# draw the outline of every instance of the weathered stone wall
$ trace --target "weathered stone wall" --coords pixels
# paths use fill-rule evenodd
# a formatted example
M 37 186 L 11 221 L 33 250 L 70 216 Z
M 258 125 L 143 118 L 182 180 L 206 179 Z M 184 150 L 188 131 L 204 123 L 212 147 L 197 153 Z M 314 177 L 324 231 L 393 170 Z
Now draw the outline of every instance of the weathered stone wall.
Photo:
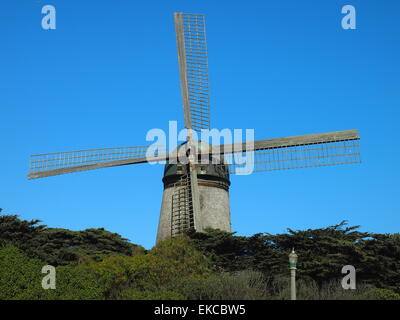
M 200 199 L 201 223 L 201 230 L 196 230 L 200 232 L 208 227 L 216 229 L 219 229 L 230 232 L 231 230 L 230 206 L 229 201 L 229 193 L 225 189 L 212 186 L 199 185 Z M 172 201 L 173 187 L 164 189 L 161 208 L 158 230 L 157 237 L 157 243 L 171 236 L 171 217 Z

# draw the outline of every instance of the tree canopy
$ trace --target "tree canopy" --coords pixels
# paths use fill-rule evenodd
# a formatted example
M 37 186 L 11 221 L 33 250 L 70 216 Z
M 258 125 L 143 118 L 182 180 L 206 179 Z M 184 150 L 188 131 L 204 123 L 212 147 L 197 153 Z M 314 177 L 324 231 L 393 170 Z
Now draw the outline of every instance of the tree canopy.
M 285 299 L 289 298 L 288 283 L 288 254 L 294 247 L 299 256 L 298 267 L 298 289 L 299 299 L 400 299 L 400 234 L 381 234 L 358 231 L 359 226 L 350 226 L 344 221 L 336 225 L 318 229 L 296 230 L 288 229 L 286 233 L 279 234 L 259 233 L 248 237 L 218 230 L 209 229 L 202 233 L 191 231 L 182 236 L 166 240 L 150 250 L 144 248 L 102 228 L 79 231 L 47 227 L 38 220 L 22 220 L 16 215 L 0 215 L 0 299 Z M 343 276 L 341 270 L 344 265 L 352 265 L 356 268 L 357 290 L 343 290 L 339 283 Z M 41 286 L 42 275 L 41 270 L 46 264 L 56 267 L 57 286 L 55 290 L 44 290 Z
M 233 233 L 229 233 L 217 230 L 209 230 L 205 233 L 189 233 L 196 247 L 203 252 L 208 253 L 212 259 L 216 269 L 228 271 L 236 271 L 245 269 L 250 267 L 270 276 L 274 276 L 287 273 L 289 252 L 294 248 L 299 256 L 298 273 L 300 278 L 315 280 L 318 284 L 337 279 L 342 277 L 341 270 L 344 265 L 353 265 L 356 269 L 358 281 L 372 284 L 378 287 L 400 291 L 400 234 L 380 234 L 356 231 L 360 226 L 346 226 L 348 222 L 344 221 L 336 225 L 323 228 L 296 231 L 289 228 L 287 233 L 273 235 L 266 233 L 260 233 L 249 237 L 237 236 Z
M 81 258 L 90 258 L 96 261 L 100 261 L 105 257 L 111 255 L 123 255 L 128 256 L 137 251 L 144 251 L 144 247 L 131 243 L 126 239 L 122 238 L 119 234 L 110 232 L 102 228 L 96 229 L 88 229 L 81 231 L 72 231 L 67 229 L 55 228 L 49 228 L 45 225 L 40 224 L 41 220 L 33 220 L 29 221 L 19 219 L 17 215 L 0 215 L 0 245 L 12 244 L 25 252 L 28 256 L 38 258 L 52 265 L 66 265 L 77 262 Z

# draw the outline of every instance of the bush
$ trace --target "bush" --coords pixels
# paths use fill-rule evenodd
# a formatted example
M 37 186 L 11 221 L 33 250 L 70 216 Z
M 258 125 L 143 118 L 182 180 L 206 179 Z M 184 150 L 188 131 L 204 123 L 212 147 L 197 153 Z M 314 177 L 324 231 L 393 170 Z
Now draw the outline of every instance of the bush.
M 16 300 L 33 299 L 40 299 L 45 297 L 46 293 L 41 286 L 41 280 L 43 276 L 41 272 L 41 269 L 45 264 L 36 259 L 29 259 L 17 248 L 11 246 L 7 246 L 0 249 L 0 300 L 7 300 L 12 299 Z
M 60 300 L 102 300 L 104 295 L 103 289 L 93 275 L 85 271 L 75 267 L 66 266 L 56 267 L 56 283 L 57 285 L 55 290 L 46 290 L 49 294 L 48 298 Z
M 42 280 L 45 275 L 41 273 L 42 267 L 48 264 L 36 259 L 31 259 L 25 255 L 22 251 L 15 247 L 7 246 L 0 249 L 0 299 L 11 300 L 25 300 L 48 299 L 52 300 L 59 299 L 102 299 L 102 289 L 92 275 L 83 270 L 79 270 L 72 267 L 56 267 L 56 289 L 50 289 L 46 290 L 41 287 Z
M 212 275 L 206 278 L 194 277 L 189 277 L 181 279 L 172 284 L 170 288 L 180 293 L 188 299 L 193 300 L 247 300 L 266 299 L 265 279 L 261 273 L 249 270 L 245 271 L 238 272 L 231 274 L 225 273 Z
M 387 289 L 378 288 L 374 288 L 367 293 L 366 297 L 367 299 L 376 300 L 400 300 L 400 294 L 398 294 L 391 290 Z
M 119 256 L 109 257 L 100 262 L 96 262 L 88 260 L 80 267 L 94 274 L 104 289 L 105 299 L 118 299 L 124 297 L 143 297 L 137 293 L 142 292 L 145 298 L 144 292 L 157 292 L 172 282 L 182 277 L 187 277 L 191 276 L 204 277 L 210 274 L 209 263 L 208 259 L 201 253 L 194 248 L 187 237 L 176 237 L 178 238 L 168 239 L 163 242 L 157 247 L 151 250 L 146 254 L 138 255 L 130 257 Z
M 363 283 L 359 284 L 355 290 L 350 289 L 346 290 L 342 288 L 340 280 L 333 280 L 320 284 L 311 279 L 303 279 L 296 282 L 296 291 L 298 300 L 367 300 L 372 298 L 371 290 L 376 289 L 370 285 L 364 284 Z M 290 281 L 289 277 L 285 278 L 278 277 L 271 281 L 270 294 L 274 296 L 276 299 L 283 300 L 290 300 Z
M 143 291 L 133 288 L 132 288 L 125 291 L 122 296 L 122 299 L 131 300 L 184 300 L 185 298 L 183 295 L 177 292 L 163 288 L 153 291 L 147 290 Z

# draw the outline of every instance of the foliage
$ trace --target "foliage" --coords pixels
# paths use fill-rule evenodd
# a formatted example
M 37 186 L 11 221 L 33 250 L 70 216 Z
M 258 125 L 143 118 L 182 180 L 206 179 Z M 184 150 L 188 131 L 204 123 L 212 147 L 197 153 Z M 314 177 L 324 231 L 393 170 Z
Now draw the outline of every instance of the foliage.
M 74 231 L 56 228 L 48 228 L 44 225 L 39 225 L 40 220 L 34 220 L 28 221 L 19 219 L 17 215 L 0 215 L 0 245 L 11 244 L 18 247 L 31 257 L 35 257 L 55 266 L 76 263 L 81 259 L 88 257 L 94 260 L 99 261 L 107 256 L 116 254 L 129 256 L 135 253 L 145 251 L 143 247 L 129 243 L 118 234 L 107 231 L 102 228 L 96 229 L 89 229 L 82 231 Z
M 341 276 L 341 268 L 346 265 L 352 265 L 356 267 L 358 281 L 368 283 L 375 286 L 400 292 L 400 244 L 400 234 L 375 234 L 356 231 L 359 226 L 347 227 L 345 222 L 336 225 L 325 228 L 296 231 L 288 229 L 288 233 L 273 235 L 266 233 L 256 234 L 250 237 L 235 236 L 234 234 L 218 230 L 208 230 L 204 233 L 188 233 L 196 247 L 212 259 L 214 270 L 221 270 L 229 272 L 250 268 L 263 272 L 266 276 L 271 278 L 281 275 L 286 275 L 288 271 L 288 254 L 293 247 L 299 255 L 298 270 L 298 278 L 306 280 L 314 280 L 320 286 L 324 283 L 335 280 Z
M 18 249 L 14 247 L 8 246 L 0 249 L 0 300 L 5 299 L 39 299 L 43 298 L 44 291 L 41 287 L 41 269 L 43 265 L 38 259 L 29 259 Z
M 358 226 L 349 227 L 346 222 L 324 228 L 295 231 L 291 229 L 282 234 L 259 233 L 250 237 L 238 236 L 232 233 L 209 229 L 202 233 L 190 232 L 184 236 L 165 240 L 150 250 L 131 243 L 119 235 L 100 228 L 77 231 L 47 227 L 38 220 L 21 220 L 15 215 L 0 215 L 0 299 L 130 299 L 153 300 L 208 299 L 212 300 L 227 299 L 289 299 L 288 254 L 293 247 L 299 255 L 297 285 L 298 299 L 314 300 L 349 299 L 359 299 L 400 300 L 400 234 L 378 234 L 357 231 Z M 342 277 L 341 268 L 346 265 L 352 265 L 356 267 L 357 290 L 344 290 L 339 283 Z M 41 281 L 45 275 L 40 272 L 47 263 L 56 267 L 57 290 L 44 290 L 41 286 Z
M 50 297 L 51 299 L 74 300 L 96 300 L 103 299 L 104 293 L 103 289 L 93 275 L 81 269 L 69 266 L 61 266 L 56 268 L 57 280 L 57 287 L 55 290 L 51 290 L 52 295 Z
M 300 300 L 362 300 L 371 299 L 370 290 L 375 288 L 371 286 L 363 283 L 357 285 L 355 290 L 350 289 L 346 290 L 341 287 L 340 279 L 325 282 L 321 285 L 315 281 L 310 279 L 306 280 L 298 280 L 296 284 L 297 290 L 297 299 Z M 288 278 L 279 277 L 272 280 L 269 294 L 279 300 L 290 300 L 290 286 Z
M 246 269 L 248 264 L 253 262 L 253 257 L 249 251 L 252 248 L 248 247 L 250 243 L 246 237 L 234 236 L 234 233 L 229 233 L 224 231 L 211 229 L 206 229 L 204 233 L 189 232 L 188 235 L 192 240 L 196 248 L 197 248 L 210 257 L 213 263 L 213 269 L 216 271 L 236 271 Z
M 94 274 L 105 289 L 105 299 L 116 299 L 128 296 L 139 296 L 138 292 L 142 292 L 144 296 L 157 296 L 156 291 L 171 282 L 181 277 L 195 275 L 201 277 L 210 274 L 210 270 L 208 266 L 209 262 L 207 258 L 193 247 L 187 237 L 181 237 L 173 239 L 167 239 L 157 247 L 152 249 L 146 254 L 138 255 L 131 257 L 115 256 L 106 258 L 100 262 L 88 261 L 80 267 Z M 164 294 L 170 295 L 170 292 Z
M 45 263 L 37 259 L 32 259 L 26 256 L 20 249 L 10 246 L 0 248 L 0 300 L 5 299 L 23 300 L 44 299 L 100 299 L 102 296 L 102 290 L 92 275 L 84 271 L 71 267 L 60 267 L 56 268 L 56 289 L 52 289 L 44 290 L 41 285 L 44 275 L 41 271 Z
M 377 288 L 373 288 L 375 289 L 372 289 L 367 293 L 366 298 L 368 298 L 374 300 L 400 300 L 400 294 L 394 292 L 394 291 L 387 289 Z
M 121 298 L 125 300 L 185 300 L 185 297 L 181 293 L 171 290 L 162 287 L 156 290 L 140 290 L 134 287 L 128 289 L 124 291 Z
M 193 276 L 179 279 L 175 282 L 171 284 L 171 289 L 180 293 L 187 299 L 194 300 L 247 300 L 266 299 L 266 282 L 262 273 L 249 270 L 246 270 L 230 274 L 229 273 L 215 274 L 205 278 Z

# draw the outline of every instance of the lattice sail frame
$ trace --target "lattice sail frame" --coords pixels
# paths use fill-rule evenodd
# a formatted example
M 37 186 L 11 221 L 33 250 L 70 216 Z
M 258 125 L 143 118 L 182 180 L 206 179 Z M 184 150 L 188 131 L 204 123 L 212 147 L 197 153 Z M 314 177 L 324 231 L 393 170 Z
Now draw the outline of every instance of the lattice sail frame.
M 229 164 L 230 174 L 249 174 L 254 172 L 279 170 L 312 167 L 335 165 L 357 163 L 361 163 L 361 154 L 360 150 L 358 130 L 344 130 L 331 132 L 262 140 L 250 141 L 250 142 L 212 146 L 210 152 L 215 156 L 211 158 L 220 162 L 219 158 L 214 155 L 223 155 L 224 165 Z
M 221 163 L 219 155 L 223 155 L 224 163 L 229 165 L 231 174 L 248 174 L 253 172 L 289 169 L 357 163 L 361 163 L 361 155 L 359 142 L 360 138 L 357 130 L 340 131 L 265 140 L 259 140 L 231 145 L 210 146 L 209 150 L 202 149 L 200 154 L 205 154 L 207 159 L 215 159 Z M 155 161 L 174 160 L 179 159 L 176 153 L 167 154 L 165 146 L 153 145 L 151 146 L 143 146 L 94 149 L 52 153 L 31 156 L 31 162 L 29 176 L 32 179 L 94 169 Z M 197 178 L 193 176 L 191 180 Z
M 28 175 L 31 179 L 87 170 L 132 164 L 149 162 L 153 159 L 147 155 L 150 151 L 155 156 L 154 161 L 159 161 L 159 159 L 166 155 L 166 150 L 165 146 L 155 145 L 150 146 L 135 146 L 111 148 L 105 148 L 81 150 L 32 155 L 30 159 L 30 171 Z
M 231 174 L 250 174 L 254 172 L 271 171 L 291 169 L 313 167 L 360 163 L 361 159 L 359 140 L 352 140 L 348 141 L 344 141 L 286 147 L 266 149 L 240 153 L 224 155 L 225 162 L 229 165 L 229 170 Z
M 210 107 L 209 90 L 208 67 L 208 59 L 206 35 L 205 20 L 204 15 L 198 14 L 174 13 L 179 65 L 180 77 L 183 105 L 185 127 L 189 129 L 193 129 L 200 132 L 203 129 L 210 129 Z

